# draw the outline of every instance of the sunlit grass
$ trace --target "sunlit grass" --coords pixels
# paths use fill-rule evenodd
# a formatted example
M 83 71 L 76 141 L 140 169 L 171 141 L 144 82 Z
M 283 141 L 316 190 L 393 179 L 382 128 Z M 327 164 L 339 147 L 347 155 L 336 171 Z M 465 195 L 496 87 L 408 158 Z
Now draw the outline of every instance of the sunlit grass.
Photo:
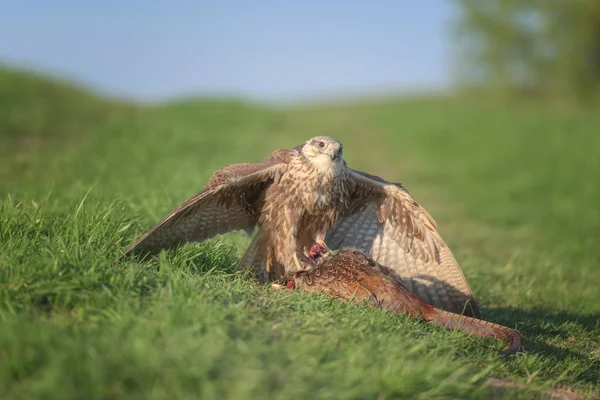
M 561 116 L 538 110 L 511 109 L 446 101 L 427 102 L 387 102 L 314 109 L 272 110 L 236 102 L 198 102 L 142 109 L 83 127 L 62 145 L 16 146 L 0 159 L 0 244 L 0 398 L 225 398 L 481 398 L 498 391 L 488 384 L 493 377 L 516 385 L 505 394 L 530 398 L 551 387 L 566 386 L 591 397 L 599 389 L 600 295 L 598 290 L 600 251 L 594 240 L 600 236 L 600 195 L 599 118 L 587 115 Z M 276 147 L 291 147 L 319 134 L 329 134 L 343 141 L 348 164 L 402 183 L 432 213 L 482 305 L 484 318 L 518 329 L 525 335 L 526 352 L 505 360 L 498 356 L 503 344 L 433 327 L 356 304 L 346 304 L 320 296 L 271 290 L 231 271 L 250 239 L 240 233 L 164 253 L 145 262 L 119 261 L 120 252 L 159 218 L 200 189 L 215 170 L 229 163 L 261 161 Z

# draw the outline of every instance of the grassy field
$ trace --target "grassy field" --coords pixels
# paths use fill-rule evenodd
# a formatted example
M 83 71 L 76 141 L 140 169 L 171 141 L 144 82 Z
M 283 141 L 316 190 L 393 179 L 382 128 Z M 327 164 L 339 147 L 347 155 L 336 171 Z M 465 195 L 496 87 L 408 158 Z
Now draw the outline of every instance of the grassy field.
M 491 395 L 515 398 L 543 398 L 551 393 L 593 398 L 600 392 L 600 247 L 596 242 L 600 236 L 600 116 L 581 112 L 559 112 L 534 106 L 498 105 L 455 99 L 388 100 L 282 109 L 225 100 L 191 100 L 150 107 L 105 100 L 76 87 L 0 68 L 0 399 L 187 398 L 370 398 L 483 398 Z M 229 163 L 262 161 L 274 148 L 291 147 L 318 134 L 328 134 L 344 142 L 347 164 L 404 184 L 433 215 L 483 307 L 483 318 L 521 330 L 526 339 L 526 352 L 505 360 L 498 356 L 503 344 L 436 328 L 380 311 L 302 293 L 273 291 L 231 271 L 250 239 L 236 233 L 169 252 L 143 263 L 117 261 L 122 249 L 171 209 L 200 189 L 215 170 Z

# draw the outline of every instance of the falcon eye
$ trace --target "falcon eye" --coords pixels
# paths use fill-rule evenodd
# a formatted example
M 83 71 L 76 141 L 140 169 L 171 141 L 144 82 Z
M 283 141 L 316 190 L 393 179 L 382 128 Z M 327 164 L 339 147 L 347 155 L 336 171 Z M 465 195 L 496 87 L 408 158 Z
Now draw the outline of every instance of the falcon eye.
M 325 143 L 322 141 L 320 141 L 319 140 L 318 145 L 320 148 L 324 148 L 325 147 Z

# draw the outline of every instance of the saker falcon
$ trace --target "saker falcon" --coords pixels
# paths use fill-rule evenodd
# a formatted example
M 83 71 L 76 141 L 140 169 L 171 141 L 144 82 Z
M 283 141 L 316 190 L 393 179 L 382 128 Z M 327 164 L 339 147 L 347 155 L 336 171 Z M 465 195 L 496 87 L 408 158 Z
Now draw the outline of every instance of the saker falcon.
M 250 233 L 258 226 L 258 231 L 236 269 L 252 269 L 262 282 L 280 280 L 286 274 L 302 268 L 295 251 L 307 254 L 314 243 L 325 245 L 334 250 L 349 247 L 363 251 L 379 263 L 393 270 L 406 286 L 430 304 L 452 312 L 479 317 L 479 307 L 461 270 L 450 250 L 437 231 L 435 221 L 401 184 L 388 182 L 376 176 L 348 168 L 342 156 L 343 145 L 337 140 L 328 136 L 317 136 L 290 150 L 276 150 L 262 163 L 246 163 L 229 165 L 217 171 L 201 191 L 176 208 L 144 234 L 125 251 L 124 258 L 136 254 L 155 254 L 163 249 L 172 248 L 186 242 L 197 242 L 235 230 L 244 230 Z

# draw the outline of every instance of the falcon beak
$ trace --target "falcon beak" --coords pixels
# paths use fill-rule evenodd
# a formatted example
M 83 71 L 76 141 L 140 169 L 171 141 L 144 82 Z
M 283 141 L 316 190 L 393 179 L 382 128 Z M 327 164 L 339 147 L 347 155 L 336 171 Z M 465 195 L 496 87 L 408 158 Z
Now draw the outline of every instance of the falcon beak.
M 330 150 L 329 149 L 328 154 L 333 161 L 338 160 L 340 157 L 340 151 L 336 151 Z

